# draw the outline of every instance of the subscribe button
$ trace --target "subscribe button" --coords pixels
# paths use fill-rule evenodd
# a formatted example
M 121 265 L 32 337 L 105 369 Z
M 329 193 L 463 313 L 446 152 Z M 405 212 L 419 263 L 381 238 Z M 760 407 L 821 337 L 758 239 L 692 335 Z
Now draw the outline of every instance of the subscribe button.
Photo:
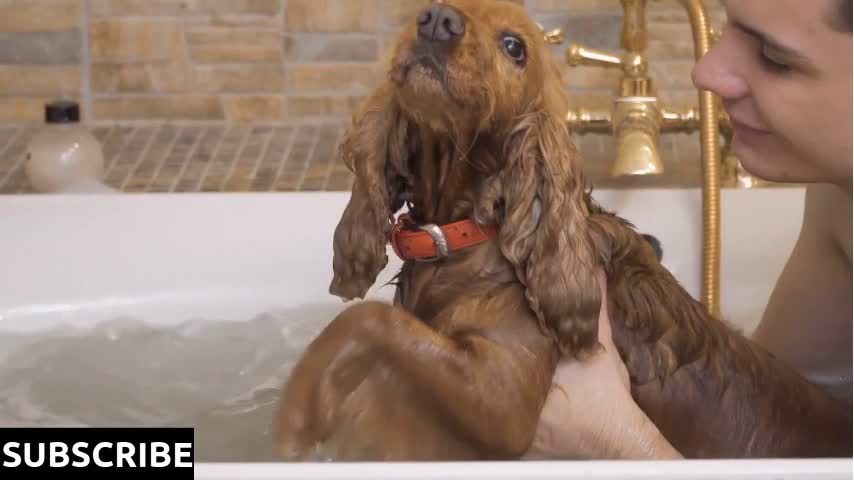
M 66 474 L 76 472 L 86 475 L 87 479 L 93 476 L 102 476 L 112 478 L 149 478 L 152 473 L 170 473 L 185 478 L 193 478 L 193 428 L 0 428 L 0 479 L 11 479 L 58 473 Z

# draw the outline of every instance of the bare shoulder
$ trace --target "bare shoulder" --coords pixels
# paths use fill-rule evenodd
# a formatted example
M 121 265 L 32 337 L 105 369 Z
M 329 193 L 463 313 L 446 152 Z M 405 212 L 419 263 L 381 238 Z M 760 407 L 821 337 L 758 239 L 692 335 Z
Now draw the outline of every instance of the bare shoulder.
M 790 257 L 779 278 L 760 324 L 752 336 L 755 340 L 808 377 L 832 389 L 844 389 L 850 397 L 852 354 L 852 195 L 836 186 L 812 185 L 807 188 L 802 230 Z
M 846 263 L 850 270 L 852 255 L 852 198 L 850 193 L 835 185 L 816 184 L 807 187 L 804 215 L 804 234 L 813 235 L 830 249 L 814 252 L 821 255 L 831 255 L 841 262 Z

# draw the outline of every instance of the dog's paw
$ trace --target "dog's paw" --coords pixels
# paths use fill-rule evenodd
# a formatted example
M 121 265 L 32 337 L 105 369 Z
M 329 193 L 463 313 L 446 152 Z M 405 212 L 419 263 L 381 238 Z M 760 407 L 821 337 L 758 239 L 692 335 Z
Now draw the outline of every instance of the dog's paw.
M 320 384 L 313 384 L 306 390 L 290 394 L 284 397 L 274 424 L 274 444 L 276 450 L 284 461 L 321 461 L 325 457 L 332 458 L 327 444 L 327 440 L 332 432 L 336 410 L 335 406 L 323 401 Z
M 310 457 L 316 446 L 322 444 L 330 429 L 330 415 L 334 415 L 334 406 L 322 401 L 323 397 L 322 393 L 323 385 L 328 382 L 328 368 L 329 358 L 323 354 L 323 348 L 318 348 L 318 344 L 313 344 L 292 372 L 284 388 L 274 420 L 273 431 L 274 447 L 286 461 L 301 461 Z

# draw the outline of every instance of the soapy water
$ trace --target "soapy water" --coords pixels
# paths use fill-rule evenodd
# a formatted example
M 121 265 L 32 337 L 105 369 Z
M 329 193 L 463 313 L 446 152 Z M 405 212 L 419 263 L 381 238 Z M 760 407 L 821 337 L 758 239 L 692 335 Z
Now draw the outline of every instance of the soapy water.
M 272 415 L 283 385 L 295 363 L 308 344 L 344 308 L 339 305 L 317 305 L 298 309 L 265 312 L 245 321 L 190 321 L 177 326 L 157 326 L 132 318 L 118 318 L 83 331 L 65 328 L 29 335 L 0 333 L 0 427 L 195 427 L 194 460 L 200 462 L 250 462 L 275 461 L 271 441 Z

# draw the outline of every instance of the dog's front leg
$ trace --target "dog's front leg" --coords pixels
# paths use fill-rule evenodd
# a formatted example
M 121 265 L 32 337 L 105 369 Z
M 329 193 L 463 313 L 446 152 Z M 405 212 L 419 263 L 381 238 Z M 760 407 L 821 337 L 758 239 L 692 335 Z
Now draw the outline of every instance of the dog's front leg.
M 527 450 L 533 438 L 541 409 L 549 389 L 557 357 L 557 349 L 553 342 L 539 331 L 533 318 L 502 319 L 502 315 L 528 315 L 527 311 L 491 309 L 483 302 L 472 300 L 476 308 L 453 308 L 442 323 L 448 327 L 441 332 L 429 326 L 405 310 L 380 303 L 366 302 L 350 311 L 355 328 L 354 334 L 379 350 L 418 390 L 431 397 L 447 418 L 473 442 L 485 459 L 509 459 L 521 457 Z M 474 320 L 471 315 L 483 316 Z
M 557 348 L 553 341 L 541 333 L 525 309 L 506 309 L 474 298 L 441 314 L 438 331 L 407 311 L 385 303 L 365 302 L 346 309 L 312 342 L 290 376 L 275 423 L 277 448 L 289 460 L 334 459 L 444 460 L 455 459 L 512 459 L 521 457 L 530 446 L 557 361 Z

